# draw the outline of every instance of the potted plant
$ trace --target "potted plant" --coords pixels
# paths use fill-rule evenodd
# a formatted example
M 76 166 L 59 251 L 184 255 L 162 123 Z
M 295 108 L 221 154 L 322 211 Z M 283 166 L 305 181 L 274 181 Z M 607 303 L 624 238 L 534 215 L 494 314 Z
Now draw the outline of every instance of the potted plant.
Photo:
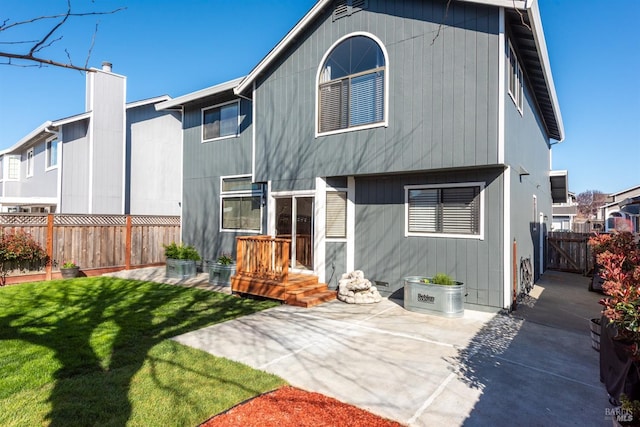
M 623 391 L 634 400 L 640 398 L 640 387 L 633 377 L 628 380 L 619 381 L 640 367 L 640 245 L 631 232 L 615 232 L 611 234 L 597 235 L 589 240 L 589 244 L 597 257 L 597 262 L 601 267 L 601 275 L 603 279 L 602 289 L 605 295 L 599 302 L 603 305 L 600 342 L 600 357 L 601 377 L 609 394 L 617 400 Z
M 452 279 L 449 275 L 442 273 L 437 273 L 434 277 L 416 276 L 404 277 L 404 307 L 408 310 L 422 313 L 439 315 L 446 317 L 462 317 L 464 314 L 464 304 L 465 288 L 463 283 Z
M 209 283 L 214 285 L 225 286 L 231 286 L 231 276 L 235 275 L 236 268 L 236 264 L 235 262 L 228 253 L 224 253 L 219 256 L 215 262 L 209 263 Z
M 165 249 L 166 265 L 166 277 L 171 278 L 183 279 L 195 277 L 196 273 L 196 262 L 200 260 L 201 258 L 198 252 L 193 246 L 180 244 L 179 245 L 174 242 L 168 245 L 162 245 Z
M 631 400 L 626 394 L 622 394 L 620 398 L 621 406 L 611 411 L 614 426 L 640 426 L 640 401 L 636 400 Z
M 74 278 L 78 276 L 79 272 L 79 268 L 74 261 L 67 261 L 62 264 L 60 268 L 60 272 L 62 276 L 62 278 Z

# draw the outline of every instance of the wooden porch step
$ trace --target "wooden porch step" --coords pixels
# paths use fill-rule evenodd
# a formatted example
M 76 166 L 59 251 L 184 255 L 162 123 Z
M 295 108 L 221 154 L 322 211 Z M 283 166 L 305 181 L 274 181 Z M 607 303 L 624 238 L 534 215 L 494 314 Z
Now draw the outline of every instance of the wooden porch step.
M 304 307 L 310 307 L 335 299 L 336 295 L 336 291 L 329 291 L 326 284 L 318 282 L 318 277 L 313 275 L 305 274 L 295 274 L 290 274 L 286 283 L 273 280 L 256 279 L 251 277 L 236 275 L 231 278 L 232 291 L 236 293 L 256 295 L 273 299 L 280 300 L 287 304 Z
M 289 306 L 290 305 L 309 308 L 326 302 L 331 301 L 336 299 L 336 291 L 330 290 L 325 290 L 313 294 L 298 298 L 287 299 L 286 302 Z

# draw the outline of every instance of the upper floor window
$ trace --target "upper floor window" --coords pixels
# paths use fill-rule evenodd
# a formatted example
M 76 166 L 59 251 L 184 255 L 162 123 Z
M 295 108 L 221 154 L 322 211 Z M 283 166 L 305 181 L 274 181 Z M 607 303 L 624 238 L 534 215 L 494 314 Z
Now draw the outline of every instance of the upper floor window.
M 21 163 L 20 156 L 6 156 L 5 158 L 7 163 L 6 166 L 6 170 L 7 176 L 5 177 L 9 180 L 20 180 L 20 165 Z
M 33 176 L 34 172 L 34 149 L 32 148 L 27 151 L 27 167 L 26 176 L 29 177 Z
M 511 97 L 521 114 L 523 111 L 523 100 L 524 96 L 523 89 L 523 74 L 515 51 L 511 43 L 509 41 L 508 52 L 509 65 L 508 68 L 508 90 Z
M 339 42 L 330 50 L 319 71 L 318 88 L 318 133 L 324 133 L 346 129 L 366 127 L 373 125 L 384 125 L 386 117 L 386 56 L 379 42 L 367 35 L 351 35 Z
M 58 141 L 56 137 L 46 142 L 46 167 L 51 168 L 57 166 Z
M 202 109 L 202 140 L 207 141 L 224 138 L 237 136 L 239 129 L 239 101 L 233 101 L 229 103 Z

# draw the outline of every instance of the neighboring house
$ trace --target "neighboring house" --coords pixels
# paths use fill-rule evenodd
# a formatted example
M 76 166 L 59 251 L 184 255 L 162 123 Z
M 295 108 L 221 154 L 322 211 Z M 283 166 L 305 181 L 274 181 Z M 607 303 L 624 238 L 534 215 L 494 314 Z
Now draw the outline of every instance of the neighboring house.
M 578 213 L 578 205 L 576 195 L 572 192 L 568 192 L 567 202 L 553 203 L 552 208 L 553 215 L 552 220 L 551 231 L 572 231 L 574 226 L 575 219 Z
M 599 217 L 605 220 L 605 231 L 612 231 L 612 230 L 640 232 L 640 185 L 615 193 L 608 195 L 607 203 L 600 208 Z
M 524 258 L 533 261 L 536 278 L 544 269 L 544 243 L 552 212 L 552 202 L 566 202 L 566 178 L 551 180 L 551 140 L 562 141 L 564 133 L 537 2 L 513 0 L 441 1 L 319 1 L 246 77 L 160 103 L 157 109 L 180 109 L 183 114 L 183 241 L 196 246 L 208 259 L 235 249 L 235 236 L 265 234 L 292 239 L 291 270 L 316 274 L 322 281 L 334 286 L 342 273 L 361 269 L 385 296 L 402 289 L 404 276 L 447 273 L 466 284 L 466 307 L 493 310 L 511 307 L 514 282 L 521 282 L 517 266 Z
M 50 212 L 80 214 L 118 214 L 181 215 L 181 117 L 177 112 L 156 111 L 155 104 L 169 100 L 168 95 L 126 104 L 126 77 L 112 73 L 110 63 L 104 63 L 102 69 L 87 73 L 86 112 L 59 120 L 45 122 L 10 148 L 0 152 L 1 182 L 0 209 L 4 212 Z

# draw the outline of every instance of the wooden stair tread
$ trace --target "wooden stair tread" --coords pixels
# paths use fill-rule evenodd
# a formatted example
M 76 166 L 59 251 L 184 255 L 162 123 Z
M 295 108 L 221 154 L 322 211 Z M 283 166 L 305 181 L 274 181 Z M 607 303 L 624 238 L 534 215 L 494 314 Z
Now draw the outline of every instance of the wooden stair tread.
M 327 290 L 303 297 L 285 301 L 290 305 L 305 307 L 310 307 L 315 306 L 321 304 L 325 302 L 331 301 L 336 299 L 336 291 Z

